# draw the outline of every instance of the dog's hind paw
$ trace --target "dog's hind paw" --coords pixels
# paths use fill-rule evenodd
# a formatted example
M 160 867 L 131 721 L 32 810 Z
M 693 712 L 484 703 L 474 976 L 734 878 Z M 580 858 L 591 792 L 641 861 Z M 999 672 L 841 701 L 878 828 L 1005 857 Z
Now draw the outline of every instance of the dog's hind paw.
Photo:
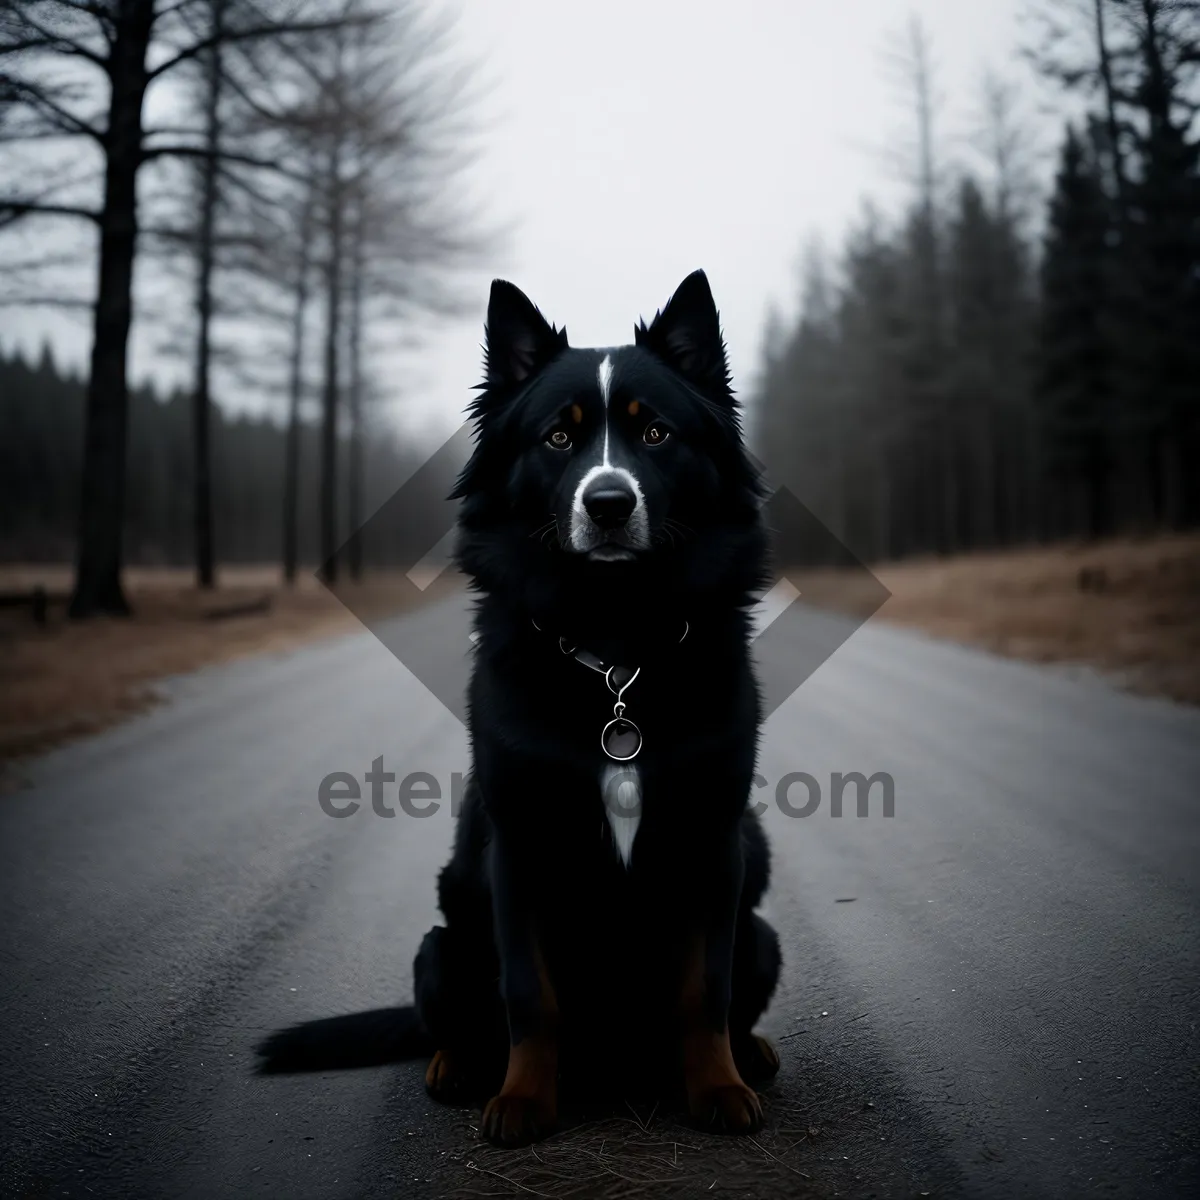
M 694 1122 L 701 1128 L 714 1132 L 748 1136 L 762 1128 L 764 1118 L 761 1102 L 756 1092 L 741 1082 L 715 1087 L 693 1098 L 689 1105 L 690 1114 Z
M 470 1090 L 466 1073 L 462 1068 L 457 1056 L 447 1050 L 437 1050 L 427 1068 L 425 1075 L 425 1085 L 427 1093 L 438 1102 L 450 1104 L 463 1103 L 469 1094 Z
M 540 1097 L 528 1097 L 501 1093 L 493 1098 L 484 1109 L 481 1125 L 481 1134 L 494 1144 L 510 1148 L 526 1145 L 550 1135 L 557 1123 L 556 1105 Z

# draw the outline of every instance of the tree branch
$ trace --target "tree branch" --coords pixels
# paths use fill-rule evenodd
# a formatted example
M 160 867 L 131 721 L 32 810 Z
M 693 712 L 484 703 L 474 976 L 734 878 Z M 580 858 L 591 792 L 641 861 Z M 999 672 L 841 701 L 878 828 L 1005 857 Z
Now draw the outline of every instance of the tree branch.
M 59 4 L 76 12 L 88 15 L 95 20 L 100 29 L 100 33 L 111 50 L 113 43 L 113 13 L 99 0 L 58 0 Z
M 0 201 L 0 228 L 10 225 L 24 217 L 36 215 L 82 218 L 98 223 L 100 218 L 100 213 L 91 208 L 62 204 L 49 204 L 36 201 Z
M 22 11 L 18 20 L 41 38 L 42 42 L 33 42 L 28 39 L 20 45 L 27 49 L 42 48 L 56 51 L 63 54 L 80 57 L 99 67 L 107 73 L 109 69 L 109 62 L 106 57 L 97 53 L 74 39 L 48 29 L 35 20 L 27 11 Z M 0 46 L 0 53 L 9 53 L 11 46 Z
M 156 23 L 160 22 L 166 18 L 174 15 L 183 10 L 196 4 L 198 0 L 175 0 L 177 1 L 157 11 L 155 15 L 155 19 Z
M 355 24 L 364 24 L 379 18 L 372 15 L 323 21 L 286 23 L 270 23 L 238 29 L 224 31 L 220 34 L 204 38 L 181 50 L 148 72 L 147 79 L 151 81 L 215 47 L 266 37 L 279 37 L 284 35 L 329 32 Z
M 11 297 L 0 295 L 0 307 L 31 307 L 35 306 L 85 310 L 94 308 L 94 301 L 75 298 L 60 297 L 49 295 L 20 295 Z
M 273 172 L 301 182 L 308 178 L 303 173 L 284 166 L 277 160 L 262 159 L 250 155 L 222 150 L 218 150 L 214 153 L 202 146 L 168 145 L 143 148 L 141 157 L 143 161 L 169 156 L 202 159 L 214 157 L 221 163 L 244 166 Z
M 14 101 L 23 103 L 40 112 L 44 119 L 59 123 L 55 127 L 61 130 L 65 128 L 74 133 L 87 136 L 99 143 L 103 143 L 103 134 L 88 122 L 77 116 L 49 97 L 44 89 L 12 78 L 7 82 L 12 91 Z

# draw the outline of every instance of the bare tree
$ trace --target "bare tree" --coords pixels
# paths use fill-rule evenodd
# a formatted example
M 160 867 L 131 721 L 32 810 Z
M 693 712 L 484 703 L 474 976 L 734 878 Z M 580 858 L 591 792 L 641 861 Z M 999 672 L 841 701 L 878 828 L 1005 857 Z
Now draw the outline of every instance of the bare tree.
M 1025 51 L 1026 58 L 1041 75 L 1062 87 L 1098 97 L 1103 115 L 1102 119 L 1109 183 L 1117 202 L 1122 223 L 1127 206 L 1127 129 L 1118 109 L 1122 99 L 1117 79 L 1118 61 L 1125 56 L 1124 48 L 1114 48 L 1111 25 L 1114 12 L 1124 4 L 1124 0 L 1039 0 L 1027 10 L 1031 30 Z
M 293 289 L 293 310 L 290 337 L 287 423 L 285 454 L 283 509 L 283 569 L 285 581 L 294 584 L 298 560 L 298 525 L 297 504 L 299 480 L 300 408 L 304 385 L 304 365 L 305 333 L 311 271 L 311 241 L 313 226 L 314 193 L 311 184 L 304 187 L 297 232 Z
M 323 188 L 326 245 L 323 277 L 325 306 L 322 402 L 320 527 L 320 551 L 327 582 L 336 582 L 338 573 L 337 548 L 337 445 L 340 392 L 340 373 L 339 356 L 342 333 L 343 271 L 345 251 L 345 220 L 346 186 L 343 174 L 345 132 L 341 119 L 344 113 L 336 112 L 327 142 Z M 338 72 L 342 70 L 339 46 Z
M 911 299 L 911 324 L 905 372 L 905 403 L 915 411 L 904 486 L 911 494 L 914 511 L 920 514 L 915 523 L 915 536 L 926 547 L 942 551 L 952 550 L 960 481 L 956 472 L 958 432 L 943 371 L 946 315 L 941 263 L 942 254 L 939 205 L 945 172 L 940 157 L 941 140 L 938 125 L 941 103 L 931 37 L 919 17 L 912 17 L 887 58 L 897 97 L 908 110 L 910 133 L 898 140 L 896 152 L 903 175 L 912 185 L 915 192 L 908 223 Z
M 201 163 L 201 190 L 199 213 L 196 310 L 197 322 L 193 406 L 194 545 L 198 586 L 212 588 L 215 581 L 210 443 L 211 363 L 210 345 L 213 307 L 212 289 L 215 254 L 214 248 L 218 185 L 218 156 L 221 148 L 220 109 L 222 82 L 222 45 L 226 0 L 208 0 L 210 46 L 205 54 L 204 111 L 204 144 L 206 153 Z
M 353 532 L 361 526 L 363 520 L 364 454 L 364 367 L 365 213 L 360 194 L 353 215 L 350 237 L 351 284 L 349 301 L 348 356 L 348 383 L 349 439 L 347 465 L 347 513 L 349 529 Z M 348 566 L 351 578 L 356 581 L 361 578 L 363 563 L 363 546 L 361 538 L 354 538 L 350 543 Z
M 997 215 L 1022 227 L 1027 226 L 1040 198 L 1036 166 L 1040 153 L 1038 133 L 1022 110 L 1019 87 L 1012 81 L 988 69 L 980 80 L 976 111 L 970 132 L 971 145 L 986 168 L 991 181 L 990 200 Z
M 149 90 L 218 46 L 328 29 L 338 22 L 322 18 L 319 7 L 259 1 L 250 20 L 196 36 L 189 20 L 201 0 L 0 0 L 0 86 L 20 116 L 7 116 L 7 139 L 48 141 L 83 140 L 99 151 L 104 181 L 99 201 L 77 201 L 79 179 L 69 160 L 58 174 L 37 188 L 15 187 L 0 199 L 0 228 L 21 219 L 75 217 L 90 221 L 98 230 L 98 250 L 75 584 L 69 612 L 75 617 L 129 612 L 121 581 L 128 392 L 127 351 L 133 312 L 133 275 L 139 237 L 138 180 L 147 164 L 171 155 L 210 159 L 209 148 L 178 140 L 172 126 L 146 126 L 144 113 Z
M 361 521 L 365 379 L 371 322 L 411 325 L 422 316 L 456 314 L 463 309 L 457 274 L 497 243 L 498 231 L 487 229 L 474 212 L 455 203 L 458 180 L 470 164 L 476 96 L 467 87 L 470 74 L 450 57 L 450 23 L 432 19 L 410 0 L 406 0 L 367 36 L 361 24 L 330 43 L 317 72 L 321 82 L 306 124 L 319 148 L 318 201 L 325 327 L 323 341 L 321 463 L 321 559 L 330 583 L 338 576 L 338 447 L 344 376 L 348 376 L 349 424 L 348 489 L 351 530 Z M 355 578 L 363 566 L 352 541 L 350 571 Z M 346 13 L 354 13 L 357 0 L 346 0 Z

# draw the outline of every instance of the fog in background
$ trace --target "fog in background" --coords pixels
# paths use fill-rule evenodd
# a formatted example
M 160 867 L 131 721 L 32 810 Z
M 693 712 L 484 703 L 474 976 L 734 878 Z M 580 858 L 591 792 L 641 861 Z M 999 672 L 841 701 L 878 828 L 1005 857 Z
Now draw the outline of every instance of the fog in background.
M 581 346 L 627 342 L 637 317 L 651 315 L 683 277 L 698 266 L 707 270 L 721 312 L 737 387 L 744 393 L 755 375 L 769 301 L 795 309 L 802 243 L 815 234 L 834 246 L 868 197 L 897 210 L 908 188 L 891 156 L 898 142 L 912 137 L 912 120 L 887 61 L 913 13 L 921 15 L 935 49 L 945 132 L 960 159 L 975 157 L 968 140 L 980 106 L 979 80 L 989 66 L 1019 79 L 1031 109 L 1036 106 L 1035 80 L 1017 56 L 1019 0 L 858 0 L 852 5 L 761 0 L 734 7 L 720 3 L 522 0 L 502 3 L 466 0 L 428 7 L 457 17 L 453 39 L 480 92 L 477 160 L 462 184 L 491 219 L 511 226 L 511 238 L 465 279 L 472 309 L 458 321 L 423 324 L 420 350 L 399 354 L 380 338 L 379 406 L 395 424 L 428 440 L 450 435 L 478 376 L 487 287 L 495 275 L 512 279 Z M 0 310 L 0 346 L 37 352 L 47 336 L 64 364 L 85 365 L 91 333 L 79 313 Z M 155 352 L 164 330 L 149 322 L 133 330 L 133 378 L 186 387 L 189 365 Z M 138 273 L 144 317 L 156 316 L 152 306 L 190 303 L 185 283 L 160 280 L 152 263 Z M 225 407 L 282 413 L 281 398 L 228 382 L 216 397 Z M 88 244 L 61 226 L 35 235 Z M 1053 133 L 1042 148 L 1045 173 L 1052 168 Z
M 457 425 L 476 381 L 489 280 L 511 278 L 579 345 L 623 344 L 695 267 L 706 269 L 720 310 L 751 446 L 817 519 L 866 562 L 1192 528 L 1200 521 L 1200 85 L 1200 0 L 1056 0 L 705 4 L 428 3 L 424 0 L 0 0 L 0 559 L 76 562 L 72 616 L 125 612 L 123 562 L 194 563 L 198 585 L 212 588 L 218 562 L 280 562 L 289 582 L 304 563 L 360 574 L 426 539 L 410 511 L 394 508 L 365 538 L 347 540 Z M 433 495 L 418 521 L 443 521 Z

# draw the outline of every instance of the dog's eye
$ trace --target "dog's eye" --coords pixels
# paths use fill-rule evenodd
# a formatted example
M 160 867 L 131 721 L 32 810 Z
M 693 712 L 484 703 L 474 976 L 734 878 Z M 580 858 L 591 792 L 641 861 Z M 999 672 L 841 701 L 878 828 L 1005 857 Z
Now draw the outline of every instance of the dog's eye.
M 669 431 L 663 426 L 657 422 L 653 422 L 646 427 L 643 433 L 643 440 L 647 445 L 654 446 L 660 445 L 668 439 L 669 435 Z
M 562 429 L 557 429 L 550 433 L 546 440 L 548 445 L 557 450 L 564 450 L 569 448 L 572 444 L 572 440 L 568 432 Z

